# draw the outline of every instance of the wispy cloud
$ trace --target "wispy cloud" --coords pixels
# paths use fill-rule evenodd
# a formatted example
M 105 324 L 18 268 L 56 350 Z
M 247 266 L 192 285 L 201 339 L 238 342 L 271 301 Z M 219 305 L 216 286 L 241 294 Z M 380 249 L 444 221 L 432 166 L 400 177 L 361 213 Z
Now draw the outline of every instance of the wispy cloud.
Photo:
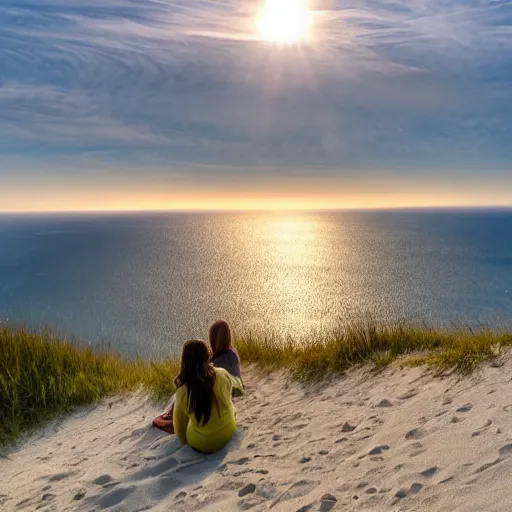
M 341 173 L 358 167 L 379 169 L 420 164 L 421 169 L 459 167 L 470 162 L 510 163 L 512 159 L 512 66 L 512 0 L 319 0 L 310 2 L 314 13 L 314 40 L 309 44 L 281 48 L 256 40 L 254 23 L 259 1 L 162 0 L 65 0 L 4 0 L 0 5 L 0 152 L 13 155 L 85 154 L 102 150 L 122 160 L 174 165 L 207 163 L 234 166 L 283 166 L 284 173 L 294 166 L 322 165 Z

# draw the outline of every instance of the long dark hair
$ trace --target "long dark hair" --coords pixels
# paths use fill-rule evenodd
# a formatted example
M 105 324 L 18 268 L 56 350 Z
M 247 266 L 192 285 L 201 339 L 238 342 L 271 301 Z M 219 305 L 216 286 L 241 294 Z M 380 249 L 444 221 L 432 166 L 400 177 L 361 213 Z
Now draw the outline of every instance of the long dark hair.
M 214 357 L 230 349 L 231 348 L 232 338 L 231 330 L 229 324 L 223 320 L 219 320 L 212 324 L 209 330 L 209 341 Z
M 210 419 L 213 403 L 215 399 L 214 393 L 215 373 L 213 365 L 211 363 L 211 354 L 207 344 L 201 340 L 189 340 L 183 344 L 182 352 L 180 372 L 175 381 L 176 387 L 187 386 L 187 391 L 189 412 L 194 414 L 198 423 L 206 425 Z

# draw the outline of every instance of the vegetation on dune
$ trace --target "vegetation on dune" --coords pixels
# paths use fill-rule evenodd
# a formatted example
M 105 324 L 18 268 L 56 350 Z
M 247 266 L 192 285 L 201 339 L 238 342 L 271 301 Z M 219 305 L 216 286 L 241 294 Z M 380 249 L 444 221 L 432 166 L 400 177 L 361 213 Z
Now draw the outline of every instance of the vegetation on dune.
M 77 406 L 93 403 L 109 395 L 134 390 L 143 385 L 157 398 L 170 396 L 174 391 L 173 379 L 177 372 L 177 361 L 153 363 L 140 360 L 126 360 L 111 352 L 95 350 L 74 345 L 68 341 L 60 339 L 50 332 L 37 334 L 21 328 L 0 326 L 0 444 L 5 444 L 16 439 L 24 432 L 32 429 L 46 420 L 66 412 Z
M 151 362 L 140 359 L 128 360 L 112 352 L 81 347 L 59 338 L 51 332 L 36 333 L 14 326 L 0 326 L 0 444 L 6 444 L 45 421 L 69 411 L 78 406 L 93 403 L 109 395 L 132 391 L 142 387 L 157 399 L 168 398 L 174 391 L 173 379 L 178 369 L 178 360 Z M 471 371 L 481 362 L 497 356 L 503 348 L 512 345 L 512 333 L 498 333 L 485 329 L 474 331 L 461 329 L 442 331 L 427 327 L 402 325 L 382 326 L 367 322 L 358 326 L 352 326 L 342 330 L 311 337 L 309 341 L 297 343 L 272 337 L 244 335 L 238 338 L 235 343 L 244 364 L 252 363 L 265 371 L 284 369 L 290 372 L 296 379 L 313 380 L 342 373 L 354 365 L 368 363 L 378 370 L 398 359 L 404 364 L 430 365 L 445 369 L 453 368 L 463 372 Z
M 341 330 L 314 336 L 309 341 L 298 343 L 291 341 L 283 343 L 273 338 L 246 336 L 237 341 L 237 348 L 243 361 L 254 363 L 260 367 L 269 370 L 283 368 L 289 369 L 296 378 L 310 380 L 320 379 L 327 375 L 339 374 L 356 365 L 368 363 L 378 370 L 399 359 L 405 365 L 425 365 L 434 366 L 440 369 L 454 369 L 461 372 L 469 372 L 482 362 L 499 355 L 503 348 L 512 345 L 512 333 L 499 333 L 483 328 L 476 331 L 463 328 L 445 331 L 429 327 L 403 324 L 385 326 L 369 321 L 358 325 L 353 325 Z

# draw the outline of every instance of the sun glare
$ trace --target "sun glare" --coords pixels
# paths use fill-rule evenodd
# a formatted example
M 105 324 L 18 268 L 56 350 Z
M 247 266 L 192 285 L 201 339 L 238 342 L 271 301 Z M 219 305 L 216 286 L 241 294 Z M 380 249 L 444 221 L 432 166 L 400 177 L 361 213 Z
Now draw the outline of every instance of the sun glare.
M 260 38 L 267 41 L 285 43 L 293 43 L 308 39 L 310 35 L 311 15 L 307 4 L 307 0 L 266 0 L 258 20 L 258 30 Z

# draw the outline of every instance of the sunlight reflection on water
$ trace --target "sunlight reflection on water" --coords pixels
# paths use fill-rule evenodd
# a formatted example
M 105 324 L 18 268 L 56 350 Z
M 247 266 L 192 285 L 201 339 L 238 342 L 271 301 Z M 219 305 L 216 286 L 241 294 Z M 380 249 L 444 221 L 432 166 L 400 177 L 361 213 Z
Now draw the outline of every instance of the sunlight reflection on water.
M 205 337 L 209 323 L 220 317 L 228 319 L 237 331 L 274 333 L 299 339 L 370 316 L 377 320 L 418 320 L 436 323 L 478 321 L 497 324 L 511 320 L 512 265 L 501 263 L 511 261 L 512 212 L 393 212 L 196 214 L 149 214 L 108 216 L 0 218 L 0 316 L 23 320 L 36 325 L 49 324 L 88 342 L 108 342 L 126 353 L 159 356 L 176 350 L 187 337 Z

